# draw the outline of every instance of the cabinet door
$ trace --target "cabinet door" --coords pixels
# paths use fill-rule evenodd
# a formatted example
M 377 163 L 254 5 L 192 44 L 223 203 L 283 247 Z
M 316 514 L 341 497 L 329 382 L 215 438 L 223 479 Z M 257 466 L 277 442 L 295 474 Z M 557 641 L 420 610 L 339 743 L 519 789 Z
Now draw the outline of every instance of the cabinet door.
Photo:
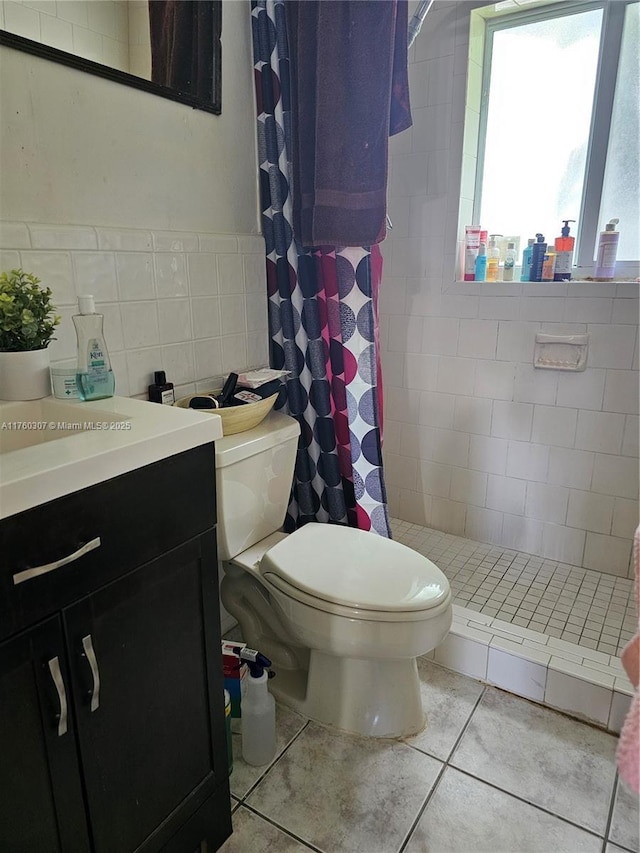
M 73 724 L 69 679 L 60 620 L 54 617 L 27 632 L 0 644 L 0 850 L 21 853 L 40 851 L 51 853 L 85 853 L 89 848 Z
M 78 731 L 89 818 L 96 853 L 158 850 L 219 786 L 226 786 L 224 718 L 217 594 L 217 561 L 214 531 L 190 541 L 107 586 L 63 612 L 76 691 Z

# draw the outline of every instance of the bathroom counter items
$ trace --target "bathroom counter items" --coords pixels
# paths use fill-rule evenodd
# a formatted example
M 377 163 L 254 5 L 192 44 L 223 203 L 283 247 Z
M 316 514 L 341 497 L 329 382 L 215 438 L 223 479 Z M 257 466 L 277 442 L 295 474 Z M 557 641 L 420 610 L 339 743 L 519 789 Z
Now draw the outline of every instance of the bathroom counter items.
M 222 436 L 222 425 L 218 416 L 122 397 L 114 397 L 89 403 L 57 400 L 52 397 L 30 402 L 0 402 L 0 519 L 12 515 L 218 439 Z

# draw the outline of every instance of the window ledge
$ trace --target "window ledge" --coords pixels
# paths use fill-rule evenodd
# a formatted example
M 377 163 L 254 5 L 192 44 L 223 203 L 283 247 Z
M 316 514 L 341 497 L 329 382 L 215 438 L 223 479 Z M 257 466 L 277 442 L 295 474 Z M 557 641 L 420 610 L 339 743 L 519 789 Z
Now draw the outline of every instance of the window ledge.
M 633 298 L 639 295 L 639 282 L 633 279 L 618 279 L 610 282 L 598 282 L 591 280 L 572 280 L 568 282 L 519 282 L 455 281 L 444 287 L 444 292 L 451 295 L 506 296 L 520 296 L 533 297 L 537 296 L 554 297 L 618 297 Z

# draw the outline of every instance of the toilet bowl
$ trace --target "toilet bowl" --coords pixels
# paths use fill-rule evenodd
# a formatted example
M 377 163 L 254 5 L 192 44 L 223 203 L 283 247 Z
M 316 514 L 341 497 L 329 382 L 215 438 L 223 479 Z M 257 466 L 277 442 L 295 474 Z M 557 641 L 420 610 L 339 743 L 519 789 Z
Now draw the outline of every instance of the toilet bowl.
M 289 417 L 273 412 L 265 423 L 247 433 L 226 437 L 216 444 L 216 467 L 219 539 L 218 550 L 225 569 L 220 591 L 224 607 L 238 620 L 246 643 L 268 655 L 277 674 L 269 687 L 279 701 L 310 718 L 357 734 L 381 737 L 404 737 L 422 730 L 424 722 L 416 658 L 436 647 L 445 638 L 452 620 L 451 594 L 447 578 L 432 562 L 407 547 L 371 533 L 339 525 L 309 523 L 288 536 L 274 528 L 274 518 L 284 519 L 293 472 L 299 425 Z M 280 512 L 274 512 L 273 499 L 283 503 Z

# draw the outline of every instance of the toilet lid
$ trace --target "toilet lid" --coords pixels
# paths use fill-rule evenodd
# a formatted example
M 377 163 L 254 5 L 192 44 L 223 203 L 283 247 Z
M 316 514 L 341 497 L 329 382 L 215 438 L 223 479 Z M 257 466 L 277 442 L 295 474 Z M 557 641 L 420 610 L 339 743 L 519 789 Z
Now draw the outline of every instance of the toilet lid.
M 449 583 L 444 574 L 431 561 L 406 546 L 373 533 L 337 525 L 309 523 L 288 536 L 266 552 L 260 562 L 260 574 L 278 576 L 290 586 L 323 601 L 358 609 L 376 611 L 421 611 L 440 605 L 449 596 Z

